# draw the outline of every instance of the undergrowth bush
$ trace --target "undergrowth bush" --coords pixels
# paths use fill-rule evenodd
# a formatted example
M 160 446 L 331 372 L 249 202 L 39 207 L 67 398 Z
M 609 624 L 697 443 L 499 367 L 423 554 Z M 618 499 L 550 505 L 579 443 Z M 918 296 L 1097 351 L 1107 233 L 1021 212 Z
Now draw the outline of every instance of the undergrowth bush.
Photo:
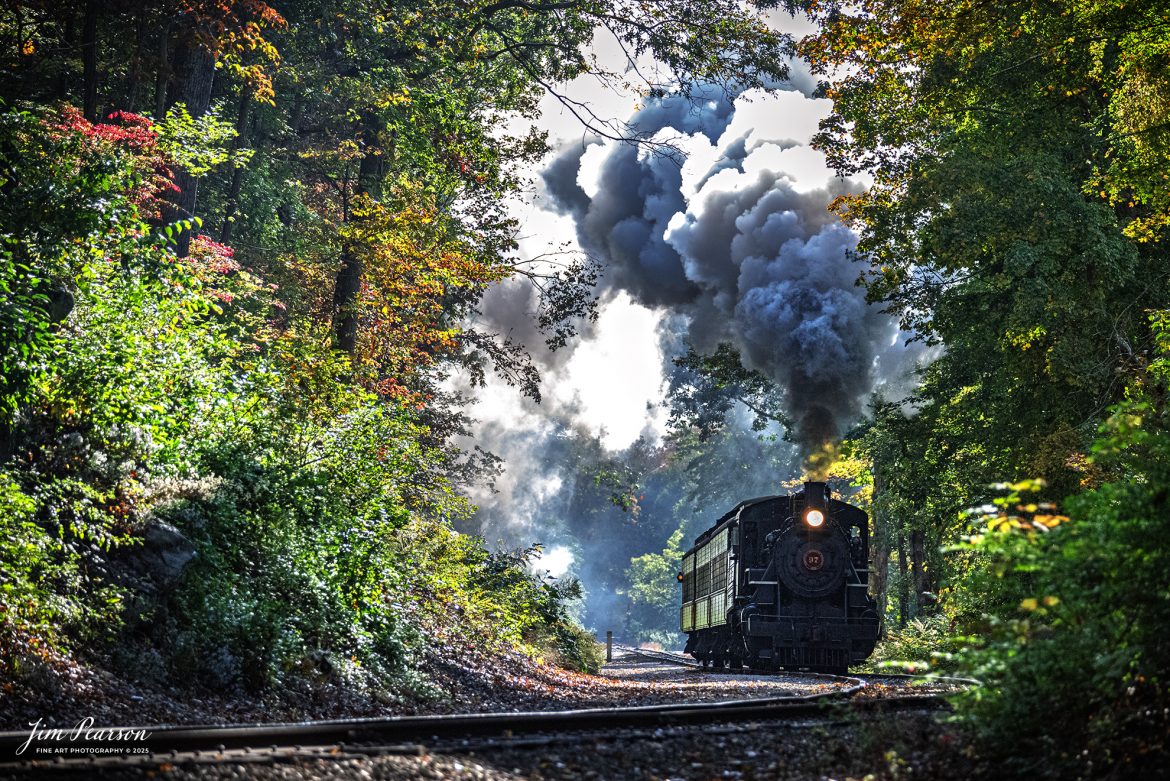
M 914 618 L 901 627 L 887 625 L 872 655 L 864 665 L 865 669 L 884 672 L 933 673 L 953 671 L 956 667 L 955 653 L 962 648 L 965 639 L 956 635 L 950 619 L 941 613 Z
M 573 621 L 567 605 L 581 596 L 580 585 L 574 578 L 561 581 L 535 573 L 532 566 L 540 554 L 540 546 L 508 551 L 489 552 L 480 538 L 458 533 L 445 523 L 422 519 L 413 521 L 394 537 L 403 564 L 399 595 L 420 626 L 441 637 L 467 639 L 489 650 L 520 648 L 537 657 L 581 671 L 596 671 L 601 665 L 594 638 Z
M 996 604 L 1006 592 L 1014 597 L 1011 609 L 984 614 L 979 643 L 963 658 L 967 671 L 986 684 L 964 696 L 962 712 L 982 741 L 983 753 L 998 761 L 1002 772 L 1020 776 L 1153 778 L 1162 776 L 1170 726 L 1170 650 L 1164 630 L 1170 623 L 1170 531 L 1170 427 L 1165 400 L 1170 384 L 1170 312 L 1151 316 L 1158 350 L 1143 377 L 1130 388 L 1129 399 L 1113 409 L 1094 448 L 1094 463 L 1109 479 L 1066 500 L 1060 512 L 1028 498 L 1037 485 L 1027 482 L 1011 486 L 966 545 L 986 562 L 962 585 L 968 600 Z
M 493 649 L 516 648 L 582 669 L 596 666 L 595 648 L 572 622 L 565 604 L 580 596 L 575 583 L 542 579 L 530 570 L 535 549 L 492 554 L 480 539 L 455 533 L 449 523 L 472 509 L 447 478 L 453 456 L 422 422 L 413 397 L 372 393 L 346 355 L 332 348 L 325 328 L 288 317 L 272 286 L 236 261 L 230 248 L 196 235 L 188 258 L 176 259 L 167 243 L 174 230 L 150 226 L 166 183 L 157 130 L 141 117 L 95 125 L 66 110 L 61 116 L 2 115 L 8 145 L 0 153 L 2 271 L 0 428 L 0 673 L 15 675 L 16 648 L 34 645 L 112 661 L 127 675 L 257 692 L 305 681 L 338 683 L 370 694 L 427 688 L 414 669 L 429 636 L 460 634 Z M 159 582 L 131 562 L 147 528 L 163 524 L 173 527 L 196 553 L 174 584 Z M 52 292 L 68 291 L 72 311 L 59 318 L 52 309 Z

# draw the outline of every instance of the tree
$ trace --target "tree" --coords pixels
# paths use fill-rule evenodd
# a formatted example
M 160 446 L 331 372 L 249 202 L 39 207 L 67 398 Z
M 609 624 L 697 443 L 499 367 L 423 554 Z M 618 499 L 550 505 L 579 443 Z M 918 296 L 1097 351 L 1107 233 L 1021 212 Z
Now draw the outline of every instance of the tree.
M 798 47 L 811 58 L 835 107 L 816 141 L 841 173 L 867 172 L 875 183 L 868 192 L 837 201 L 836 208 L 860 233 L 859 253 L 871 263 L 864 280 L 872 300 L 883 302 L 922 338 L 946 349 L 926 372 L 908 410 L 883 409 L 860 443 L 873 459 L 878 512 L 917 515 L 931 542 L 947 551 L 926 557 L 941 578 L 952 627 L 973 637 L 966 661 L 994 693 L 971 707 L 985 750 L 997 757 L 1010 742 L 1021 775 L 1041 769 L 1057 777 L 1137 764 L 1160 740 L 1127 719 L 1138 699 L 1164 707 L 1165 687 L 1144 684 L 1165 661 L 1143 627 L 1165 608 L 1158 598 L 1121 596 L 1131 584 L 1148 596 L 1165 591 L 1165 571 L 1141 539 L 1158 539 L 1163 478 L 1161 372 L 1167 294 L 1165 256 L 1167 133 L 1165 54 L 1170 43 L 1163 3 L 1048 3 L 1018 2 L 803 4 L 823 26 Z M 1018 740 L 1023 723 L 1043 724 L 1022 751 Z M 962 512 L 972 506 L 993 507 L 990 519 Z M 992 506 L 997 484 L 1014 492 Z M 1136 599 L 1150 610 L 1121 609 Z
M 783 395 L 779 388 L 758 371 L 743 368 L 739 353 L 732 344 L 722 343 L 711 356 L 701 355 L 692 348 L 683 356 L 672 361 L 676 368 L 671 374 L 668 392 L 671 407 L 670 424 L 675 430 L 694 429 L 701 442 L 724 430 L 730 423 L 729 418 L 740 404 L 753 415 L 752 431 L 762 431 L 770 424 L 779 424 L 788 429 L 792 423 L 784 411 Z
M 677 627 L 672 625 L 678 620 L 680 592 L 677 576 L 680 571 L 684 549 L 682 543 L 684 530 L 680 528 L 673 532 L 660 553 L 650 553 L 631 558 L 625 575 L 629 583 L 626 593 L 632 606 L 631 627 L 637 641 L 652 641 L 673 645 Z
M 1160 10 L 1153 4 L 1086 4 L 1064 9 L 1022 2 L 1005 4 L 962 3 L 934 9 L 909 3 L 817 6 L 813 15 L 824 27 L 798 45 L 828 80 L 823 88 L 835 106 L 816 141 L 841 174 L 866 171 L 875 179 L 868 192 L 838 200 L 834 208 L 861 233 L 858 252 L 871 263 L 864 280 L 872 300 L 884 302 L 919 338 L 947 346 L 925 377 L 918 404 L 938 427 L 922 435 L 972 457 L 955 499 L 980 501 L 980 487 L 1001 478 L 1044 477 L 1054 498 L 1075 490 L 1090 474 L 1083 461 L 1097 421 L 1122 388 L 1117 378 L 1136 369 L 1152 340 L 1141 310 L 1165 304 L 1164 266 L 1152 226 L 1160 218 L 1157 198 L 1138 195 L 1162 177 L 1146 168 L 1147 185 L 1109 178 L 1136 175 L 1135 155 L 1148 162 L 1164 152 L 1156 125 L 1130 134 L 1114 91 L 1151 98 L 1160 87 L 1145 88 L 1150 60 L 1159 49 Z

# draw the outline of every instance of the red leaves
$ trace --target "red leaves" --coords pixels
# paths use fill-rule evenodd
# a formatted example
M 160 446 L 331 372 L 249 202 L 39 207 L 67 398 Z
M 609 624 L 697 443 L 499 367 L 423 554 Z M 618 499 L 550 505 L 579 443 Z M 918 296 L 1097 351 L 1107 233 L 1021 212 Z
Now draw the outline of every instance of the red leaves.
M 48 123 L 50 128 L 64 134 L 78 133 L 88 138 L 96 138 L 133 149 L 142 150 L 152 148 L 157 139 L 151 120 L 140 115 L 126 112 L 114 112 L 107 117 L 112 123 L 92 123 L 87 120 L 80 109 L 70 105 L 65 105 L 60 108 L 61 121 Z
M 50 136 L 58 140 L 77 139 L 81 144 L 78 157 L 83 161 L 112 153 L 129 155 L 140 182 L 129 192 L 131 202 L 138 206 L 144 219 L 158 218 L 165 193 L 179 191 L 172 180 L 172 173 L 158 146 L 158 137 L 149 118 L 128 112 L 113 112 L 105 123 L 90 123 L 76 107 L 65 105 L 60 108 L 60 119 L 44 121 Z
M 227 275 L 241 269 L 240 264 L 234 260 L 234 250 L 230 247 L 214 241 L 205 235 L 200 234 L 192 239 L 188 257 L 209 271 L 218 274 Z

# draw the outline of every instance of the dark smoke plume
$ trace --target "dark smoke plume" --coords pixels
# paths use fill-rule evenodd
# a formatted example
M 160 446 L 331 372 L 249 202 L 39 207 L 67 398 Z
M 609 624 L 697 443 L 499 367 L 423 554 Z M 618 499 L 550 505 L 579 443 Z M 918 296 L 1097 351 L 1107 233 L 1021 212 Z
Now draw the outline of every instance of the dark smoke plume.
M 856 239 L 826 208 L 835 197 L 857 189 L 859 185 L 825 175 L 822 158 L 807 146 L 810 121 L 826 106 L 790 89 L 772 104 L 777 113 L 764 126 L 758 119 L 737 122 L 737 112 L 752 112 L 745 95 L 735 100 L 719 92 L 697 112 L 677 96 L 655 101 L 637 113 L 630 124 L 662 138 L 682 139 L 678 146 L 690 155 L 684 164 L 635 146 L 611 146 L 601 164 L 592 198 L 579 183 L 584 147 L 566 149 L 543 173 L 545 192 L 553 207 L 574 218 L 581 247 L 605 259 L 608 284 L 630 292 L 640 303 L 686 316 L 688 342 L 707 352 L 723 340 L 735 343 L 748 367 L 762 371 L 783 389 L 796 426 L 792 435 L 807 457 L 837 439 L 858 417 L 883 368 L 903 364 L 895 323 L 865 301 L 864 290 L 855 285 L 860 269 L 850 254 Z M 807 180 L 820 176 L 821 186 L 808 189 Z

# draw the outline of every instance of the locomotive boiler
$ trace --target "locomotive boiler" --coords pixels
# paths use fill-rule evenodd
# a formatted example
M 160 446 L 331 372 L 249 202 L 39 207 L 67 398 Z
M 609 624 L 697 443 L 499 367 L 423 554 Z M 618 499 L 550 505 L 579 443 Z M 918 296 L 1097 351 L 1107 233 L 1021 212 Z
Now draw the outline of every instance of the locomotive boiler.
M 689 635 L 685 651 L 706 666 L 800 669 L 839 673 L 872 654 L 879 632 L 875 600 L 868 594 L 869 556 L 868 515 L 857 507 L 833 497 L 824 482 L 807 482 L 793 495 L 758 498 L 740 503 L 695 540 L 695 545 L 685 554 L 679 578 L 682 584 L 681 630 Z

